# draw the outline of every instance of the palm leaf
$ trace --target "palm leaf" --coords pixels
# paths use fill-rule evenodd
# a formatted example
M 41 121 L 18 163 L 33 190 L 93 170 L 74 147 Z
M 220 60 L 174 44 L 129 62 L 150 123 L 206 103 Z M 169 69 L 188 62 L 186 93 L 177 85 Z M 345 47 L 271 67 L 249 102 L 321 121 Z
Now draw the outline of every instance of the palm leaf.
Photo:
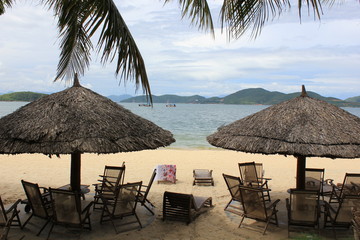
M 224 0 L 221 10 L 220 15 L 222 25 L 222 29 L 226 28 L 229 36 L 236 39 L 240 37 L 249 30 L 251 30 L 251 37 L 256 38 L 260 33 L 266 22 L 274 19 L 274 17 L 281 15 L 282 12 L 291 8 L 291 0 Z M 303 5 L 307 5 L 309 15 L 312 8 L 314 17 L 320 19 L 322 12 L 322 4 L 332 5 L 337 0 L 298 0 L 298 7 L 300 22 L 301 20 L 301 13 Z
M 179 4 L 181 8 L 183 18 L 187 16 L 191 21 L 192 24 L 197 25 L 200 30 L 205 30 L 205 31 L 209 30 L 214 36 L 214 28 L 210 9 L 206 0 L 178 0 Z M 165 5 L 166 4 L 172 0 L 164 0 Z
M 14 0 L 13 0 L 0 0 L 0 15 L 1 15 L 5 13 L 5 8 L 7 7 L 11 7 L 14 1 L 15 2 Z
M 90 62 L 90 52 L 92 48 L 92 44 L 88 35 L 82 23 L 85 10 L 82 0 L 45 0 L 44 3 L 54 10 L 55 14 L 58 18 L 59 37 L 61 38 L 60 47 L 61 51 L 55 81 L 59 79 L 73 79 L 76 72 L 83 75 Z
M 102 52 L 101 62 L 104 64 L 109 61 L 113 61 L 117 56 L 116 76 L 120 73 L 121 79 L 127 80 L 130 79 L 134 79 L 137 90 L 141 83 L 143 90 L 149 98 L 150 102 L 152 101 L 150 86 L 148 80 L 144 61 L 138 48 L 126 24 L 116 6 L 112 0 L 96 0 L 94 1 L 87 1 L 86 8 L 88 12 L 92 15 L 90 18 L 84 16 L 84 25 L 91 38 L 101 25 L 102 27 L 97 46 L 98 52 Z
M 60 32 L 61 42 L 60 46 L 61 52 L 56 80 L 65 78 L 72 79 L 75 73 L 84 74 L 85 69 L 88 68 L 90 61 L 90 52 L 93 47 L 90 39 L 100 27 L 102 27 L 99 39 L 97 45 L 98 52 L 102 52 L 101 63 L 112 62 L 117 57 L 116 75 L 120 74 L 122 80 L 127 81 L 131 79 L 135 79 L 136 90 L 141 85 L 146 95 L 150 97 L 150 102 L 152 102 L 150 87 L 146 72 L 145 65 L 139 50 L 130 32 L 120 14 L 116 6 L 112 0 L 43 0 L 41 1 L 54 10 L 55 14 L 58 18 L 58 27 Z

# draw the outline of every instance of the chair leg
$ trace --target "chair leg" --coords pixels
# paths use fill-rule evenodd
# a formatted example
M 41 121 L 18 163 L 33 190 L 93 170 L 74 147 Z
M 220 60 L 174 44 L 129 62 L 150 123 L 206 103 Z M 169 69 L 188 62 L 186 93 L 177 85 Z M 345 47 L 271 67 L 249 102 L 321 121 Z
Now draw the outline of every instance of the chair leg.
M 136 213 L 135 211 L 135 216 L 140 226 L 141 229 L 142 227 L 142 226 L 141 222 Z
M 225 210 L 226 210 L 232 201 L 232 198 L 228 203 L 224 209 Z
M 49 218 L 46 222 L 37 234 L 38 237 L 44 229 L 50 221 L 50 220 Z
M 29 221 L 33 216 L 33 212 L 25 222 L 23 225 L 23 229 Z
M 264 236 L 265 234 L 267 229 L 271 218 L 269 217 L 266 223 L 263 233 Z
M 53 222 L 48 233 L 47 240 L 48 240 L 53 229 L 54 225 L 54 224 Z M 45 226 L 46 226 L 46 225 L 45 224 Z
M 242 218 L 238 227 L 239 228 L 240 228 L 245 217 L 245 215 L 242 215 Z
M 152 215 L 154 215 L 154 213 L 145 203 L 143 204 L 142 204 L 147 210 L 151 212 Z
M 23 225 L 22 227 L 19 215 L 20 210 L 18 210 L 14 212 L 15 216 L 13 220 L 13 222 L 17 223 L 14 225 L 12 223 L 12 226 L 19 226 L 21 230 L 22 228 L 23 230 Z

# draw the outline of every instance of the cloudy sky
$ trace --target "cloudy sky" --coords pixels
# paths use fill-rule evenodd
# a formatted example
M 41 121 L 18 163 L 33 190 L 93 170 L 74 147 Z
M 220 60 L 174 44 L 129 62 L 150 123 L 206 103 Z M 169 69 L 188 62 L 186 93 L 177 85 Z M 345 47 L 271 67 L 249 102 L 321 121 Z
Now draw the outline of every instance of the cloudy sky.
M 225 34 L 221 34 L 218 21 L 219 11 L 222 1 L 218 0 L 209 0 L 216 26 L 216 36 L 214 40 L 210 34 L 198 31 L 187 19 L 181 19 L 180 11 L 176 3 L 163 6 L 163 1 L 155 0 L 114 0 L 130 29 L 144 58 L 153 94 L 158 95 L 166 94 L 214 96 L 223 96 L 247 88 L 261 87 L 268 90 L 288 93 L 300 91 L 301 85 L 305 83 L 307 90 L 326 96 L 337 97 L 341 99 L 360 95 L 360 3 L 356 0 L 337 1 L 343 3 L 330 8 L 325 7 L 321 21 L 316 21 L 304 11 L 301 25 L 298 16 L 296 3 L 291 11 L 284 14 L 267 24 L 259 37 L 254 40 L 247 36 L 235 41 L 228 41 Z M 16 5 L 0 17 L 0 93 L 15 91 L 30 91 L 51 93 L 62 90 L 70 85 L 66 82 L 53 82 L 59 57 L 56 23 L 50 11 L 33 1 L 18 1 Z M 94 52 L 90 68 L 81 79 L 81 84 L 105 96 L 127 94 L 136 95 L 132 82 L 121 84 L 114 74 L 115 68 L 114 64 L 100 65 L 99 58 Z M 136 94 L 142 94 L 141 88 Z

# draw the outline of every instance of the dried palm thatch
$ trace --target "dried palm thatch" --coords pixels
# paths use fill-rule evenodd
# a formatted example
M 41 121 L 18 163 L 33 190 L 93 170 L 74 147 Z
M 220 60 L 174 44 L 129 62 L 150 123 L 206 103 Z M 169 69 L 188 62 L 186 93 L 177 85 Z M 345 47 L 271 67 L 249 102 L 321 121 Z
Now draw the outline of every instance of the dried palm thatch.
M 111 153 L 135 151 L 147 149 L 154 149 L 168 145 L 175 141 L 170 132 L 163 129 L 151 122 L 136 115 L 114 102 L 90 90 L 80 86 L 73 86 L 73 87 L 57 93 L 46 96 L 26 105 L 14 112 L 0 119 L 0 154 L 7 154 L 30 153 L 58 154 L 70 154 L 74 152 L 103 153 Z
M 293 155 L 296 156 L 311 157 L 309 156 L 336 158 L 356 158 L 360 157 L 360 118 L 351 114 L 346 111 L 326 102 L 316 99 L 307 96 L 304 86 L 302 96 L 274 105 L 263 110 L 220 128 L 217 132 L 207 137 L 208 142 L 215 146 L 227 149 L 252 153 Z
M 128 152 L 167 146 L 175 141 L 171 133 L 163 129 L 151 122 L 136 115 L 109 99 L 81 86 L 75 75 L 74 86 L 66 90 L 43 97 L 22 107 L 16 111 L 0 119 L 0 154 L 41 153 L 49 155 L 72 154 L 72 172 L 78 179 L 76 185 L 80 186 L 80 153 L 107 153 Z

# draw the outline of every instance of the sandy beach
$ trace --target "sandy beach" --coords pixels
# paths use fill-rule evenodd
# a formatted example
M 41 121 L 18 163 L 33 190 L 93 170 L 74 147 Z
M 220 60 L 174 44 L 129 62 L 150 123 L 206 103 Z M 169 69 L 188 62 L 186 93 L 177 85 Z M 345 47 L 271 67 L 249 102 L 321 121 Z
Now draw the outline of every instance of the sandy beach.
M 121 165 L 124 160 L 126 167 L 125 182 L 143 181 L 146 185 L 154 168 L 160 164 L 175 164 L 177 168 L 176 176 L 177 180 L 176 184 L 154 182 L 148 198 L 155 206 L 155 221 L 139 231 L 132 231 L 116 235 L 112 230 L 105 235 L 100 231 L 94 231 L 90 234 L 92 239 L 287 239 L 287 214 L 284 200 L 288 197 L 287 189 L 295 187 L 296 159 L 292 156 L 249 154 L 226 150 L 189 150 L 161 149 L 127 153 L 101 155 L 93 154 L 82 154 L 81 183 L 91 185 L 97 182 L 98 175 L 102 173 L 105 165 Z M 237 228 L 241 217 L 224 211 L 224 207 L 231 198 L 221 173 L 239 176 L 238 162 L 254 161 L 263 163 L 266 177 L 273 178 L 269 183 L 272 199 L 280 199 L 278 218 L 280 222 L 280 228 L 271 224 L 265 236 L 259 232 L 245 227 Z M 24 199 L 25 195 L 21 183 L 21 179 L 37 183 L 41 186 L 48 187 L 59 187 L 69 183 L 70 173 L 70 156 L 62 155 L 59 159 L 55 156 L 51 157 L 39 154 L 24 154 L 22 155 L 1 155 L 0 159 L 2 180 L 0 184 L 0 193 L 4 202 L 11 203 L 19 199 Z M 190 193 L 200 196 L 212 196 L 215 207 L 200 215 L 195 221 L 188 225 L 181 222 L 162 222 L 162 200 L 164 191 L 169 191 L 183 193 Z M 336 182 L 342 182 L 346 172 L 360 172 L 360 159 L 345 159 L 307 158 L 307 167 L 318 168 L 325 168 L 325 179 L 331 178 Z M 214 178 L 215 186 L 192 186 L 193 179 L 192 172 L 196 168 L 212 169 Z M 90 199 L 94 190 L 91 186 L 91 193 L 86 197 Z M 246 219 L 244 223 L 253 224 L 252 220 Z M 45 239 L 45 234 L 37 239 Z M 262 222 L 255 225 L 264 226 Z M 92 218 L 93 222 L 100 220 Z

